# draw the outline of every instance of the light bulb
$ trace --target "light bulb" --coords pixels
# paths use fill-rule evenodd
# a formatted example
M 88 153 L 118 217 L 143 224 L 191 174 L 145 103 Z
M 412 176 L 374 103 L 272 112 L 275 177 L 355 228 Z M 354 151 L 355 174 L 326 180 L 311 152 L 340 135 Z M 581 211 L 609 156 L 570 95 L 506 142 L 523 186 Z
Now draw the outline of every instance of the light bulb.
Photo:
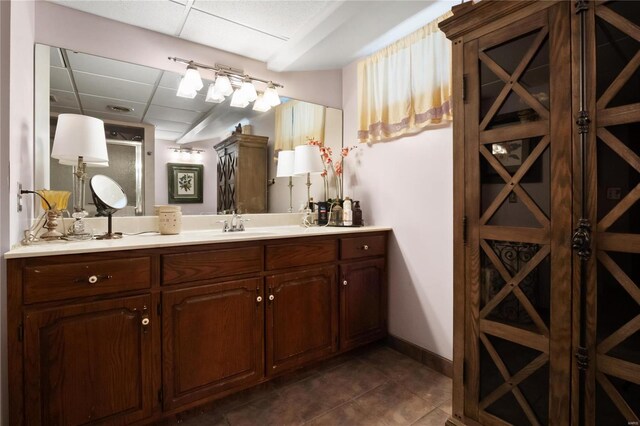
M 249 79 L 245 79 L 243 82 L 240 90 L 242 91 L 245 98 L 248 102 L 256 101 L 257 97 L 257 93 L 255 88 L 251 81 Z
M 276 88 L 271 81 L 268 85 L 264 92 L 264 97 L 266 102 L 271 106 L 276 106 L 280 104 L 281 102 Z
M 227 75 L 218 75 L 215 81 L 215 90 L 224 96 L 228 96 L 233 93 L 233 89 L 230 81 Z
M 203 88 L 203 83 L 199 73 L 197 69 L 193 66 L 189 65 L 185 73 L 184 78 L 187 82 L 194 90 L 198 91 Z
M 265 112 L 271 109 L 271 107 L 266 101 L 263 94 L 259 94 L 254 104 L 253 109 L 254 111 Z
M 214 84 L 210 84 L 208 88 L 207 94 L 206 97 L 205 102 L 220 103 L 224 101 L 225 97 L 220 93 L 215 90 L 215 88 Z
M 197 95 L 197 91 L 191 86 L 185 77 L 183 77 L 180 82 L 176 95 L 179 97 L 189 98 L 193 99 Z
M 233 94 L 230 105 L 233 107 L 243 108 L 247 106 L 249 102 L 246 99 L 242 90 L 240 89 L 236 89 Z

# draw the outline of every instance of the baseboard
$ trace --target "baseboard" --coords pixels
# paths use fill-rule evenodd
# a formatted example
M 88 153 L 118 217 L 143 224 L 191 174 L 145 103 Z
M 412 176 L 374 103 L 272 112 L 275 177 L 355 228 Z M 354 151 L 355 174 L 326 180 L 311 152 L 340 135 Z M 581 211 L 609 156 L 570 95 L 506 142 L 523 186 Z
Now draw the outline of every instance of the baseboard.
M 388 335 L 387 340 L 387 345 L 401 353 L 411 358 L 448 377 L 452 378 L 453 374 L 453 365 L 452 361 L 400 338 L 392 335 Z

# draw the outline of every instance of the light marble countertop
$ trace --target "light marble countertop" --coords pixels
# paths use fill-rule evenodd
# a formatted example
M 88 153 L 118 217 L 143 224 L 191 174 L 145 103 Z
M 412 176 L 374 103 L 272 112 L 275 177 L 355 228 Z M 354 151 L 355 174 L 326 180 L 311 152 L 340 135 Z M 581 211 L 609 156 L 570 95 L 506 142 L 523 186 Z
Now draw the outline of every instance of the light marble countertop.
M 382 231 L 390 231 L 391 227 L 377 226 L 351 227 L 321 227 L 317 226 L 306 228 L 299 225 L 284 226 L 247 227 L 245 231 L 240 232 L 224 233 L 219 229 L 192 230 L 184 231 L 177 235 L 161 235 L 157 233 L 148 233 L 137 235 L 125 235 L 122 239 L 112 240 L 66 241 L 41 242 L 26 246 L 18 246 L 4 254 L 5 259 L 100 252 L 136 249 L 141 249 L 206 244 L 224 243 L 240 241 L 265 240 L 311 236 L 346 234 Z

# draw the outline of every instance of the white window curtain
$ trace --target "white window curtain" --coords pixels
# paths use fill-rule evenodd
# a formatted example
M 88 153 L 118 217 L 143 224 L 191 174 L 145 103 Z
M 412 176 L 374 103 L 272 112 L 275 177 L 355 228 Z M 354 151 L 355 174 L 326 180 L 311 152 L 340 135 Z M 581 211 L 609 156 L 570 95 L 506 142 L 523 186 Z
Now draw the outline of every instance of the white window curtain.
M 431 125 L 444 123 L 452 119 L 451 106 L 451 43 L 438 28 L 439 22 L 451 16 L 450 11 L 415 32 L 358 63 L 358 107 L 359 119 L 358 138 L 360 142 L 372 142 L 385 140 L 420 131 Z
M 319 141 L 322 146 L 324 144 L 326 107 L 319 105 L 295 100 L 291 100 L 276 107 L 276 121 L 275 138 L 276 136 L 275 150 L 291 150 L 300 145 L 306 144 L 309 138 Z

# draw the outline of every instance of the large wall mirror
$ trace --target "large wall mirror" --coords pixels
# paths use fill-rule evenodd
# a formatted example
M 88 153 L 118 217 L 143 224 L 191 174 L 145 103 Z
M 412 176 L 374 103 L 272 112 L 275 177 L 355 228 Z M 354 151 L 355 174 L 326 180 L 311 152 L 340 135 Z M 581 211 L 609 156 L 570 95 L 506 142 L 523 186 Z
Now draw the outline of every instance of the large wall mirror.
M 109 158 L 109 167 L 87 167 L 89 177 L 96 174 L 106 175 L 118 182 L 127 195 L 128 206 L 117 212 L 117 216 L 154 215 L 154 205 L 168 204 L 170 200 L 181 205 L 183 214 L 205 214 L 228 213 L 221 208 L 219 189 L 222 173 L 229 173 L 224 164 L 224 146 L 232 142 L 234 129 L 240 124 L 247 138 L 266 142 L 266 155 L 249 159 L 251 169 L 266 171 L 243 175 L 244 179 L 252 179 L 251 187 L 263 192 L 267 204 L 259 211 L 239 208 L 241 213 L 287 213 L 292 205 L 295 213 L 305 204 L 308 196 L 306 176 L 294 176 L 291 181 L 293 185 L 291 198 L 288 177 L 277 177 L 277 148 L 288 148 L 275 136 L 296 131 L 292 144 L 303 143 L 307 138 L 320 139 L 337 153 L 342 146 L 342 110 L 280 96 L 282 104 L 265 112 L 254 111 L 251 104 L 244 108 L 230 107 L 231 96 L 219 104 L 205 102 L 206 91 L 215 76 L 202 72 L 204 86 L 193 99 L 178 97 L 176 93 L 181 75 L 167 71 L 44 45 L 36 45 L 35 112 L 35 181 L 37 189 L 73 190 L 73 166 L 61 164 L 50 156 L 58 114 L 69 113 L 92 116 L 104 120 Z M 183 202 L 171 197 L 169 191 L 170 176 L 176 165 L 202 165 L 193 169 L 202 172 L 202 202 Z M 316 201 L 324 198 L 323 177 L 311 174 L 311 195 Z M 315 111 L 296 115 L 297 123 L 291 124 L 290 119 L 293 110 Z M 95 212 L 95 207 L 88 200 L 85 207 L 91 217 Z M 264 89 L 257 83 L 257 90 Z

